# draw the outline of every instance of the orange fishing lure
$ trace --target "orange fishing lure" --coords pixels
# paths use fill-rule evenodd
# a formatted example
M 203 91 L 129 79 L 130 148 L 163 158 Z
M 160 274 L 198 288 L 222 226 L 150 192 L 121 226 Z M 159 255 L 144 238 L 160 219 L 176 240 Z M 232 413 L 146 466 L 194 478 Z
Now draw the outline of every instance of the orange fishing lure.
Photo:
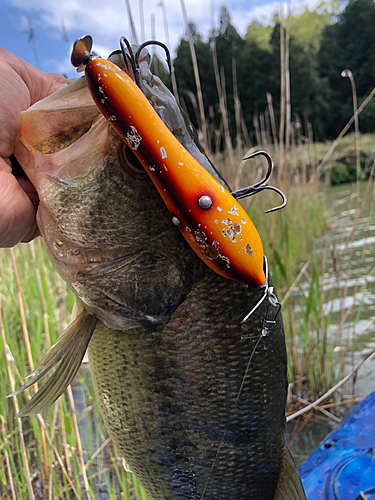
M 77 60 L 72 61 L 75 66 L 84 65 L 87 84 L 94 100 L 101 112 L 132 150 L 152 180 L 170 212 L 172 221 L 178 228 L 195 253 L 213 270 L 224 277 L 245 283 L 257 289 L 265 283 L 266 278 L 263 266 L 263 246 L 258 232 L 247 213 L 238 202 L 205 168 L 201 166 L 174 136 L 162 121 L 140 89 L 130 76 L 113 63 L 100 57 L 91 59 L 86 56 L 86 62 L 80 54 L 86 46 L 81 42 L 81 47 L 75 47 L 75 56 Z

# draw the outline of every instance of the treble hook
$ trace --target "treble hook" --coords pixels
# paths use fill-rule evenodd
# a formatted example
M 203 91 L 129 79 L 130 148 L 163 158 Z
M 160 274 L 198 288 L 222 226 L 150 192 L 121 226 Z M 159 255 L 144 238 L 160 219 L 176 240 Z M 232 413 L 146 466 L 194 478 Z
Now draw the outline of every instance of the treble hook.
M 134 61 L 134 56 L 131 45 L 127 39 L 123 36 L 120 39 L 120 44 L 121 50 L 124 60 L 126 67 L 129 71 L 128 59 L 130 63 L 133 71 L 133 73 L 136 77 L 136 69 Z M 127 48 L 128 52 L 127 54 L 126 50 Z
M 166 63 L 167 61 L 169 71 L 172 72 L 171 61 L 170 53 L 168 47 L 163 43 L 155 40 L 151 40 L 143 43 L 139 46 L 135 55 L 135 64 L 138 69 L 139 67 L 139 60 L 140 54 L 143 49 L 144 48 L 149 45 L 157 45 L 164 49 L 164 50 L 166 54 Z
M 163 48 L 166 54 L 166 62 L 167 62 L 170 73 L 172 72 L 171 63 L 170 53 L 168 48 L 164 43 L 154 40 L 150 40 L 141 44 L 138 48 L 134 59 L 137 75 L 138 86 L 140 87 L 143 92 L 143 84 L 142 79 L 140 74 L 139 59 L 141 52 L 146 46 L 151 45 L 157 45 Z
M 166 60 L 170 72 L 172 71 L 170 54 L 169 50 L 167 46 L 161 42 L 154 40 L 147 41 L 141 44 L 136 51 L 135 56 L 132 50 L 131 45 L 127 39 L 124 36 L 120 38 L 120 44 L 122 53 L 127 69 L 129 69 L 128 62 L 129 59 L 138 87 L 144 92 L 142 78 L 140 72 L 139 59 L 141 52 L 146 46 L 151 45 L 157 45 L 163 48 L 166 54 Z M 127 48 L 128 54 L 126 51 Z
M 281 197 L 284 202 L 280 205 L 264 212 L 264 214 L 273 212 L 281 209 L 285 207 L 287 203 L 287 199 L 284 193 L 279 189 L 273 186 L 269 186 L 266 182 L 269 178 L 272 172 L 273 164 L 271 158 L 266 151 L 258 151 L 244 158 L 243 157 L 243 161 L 253 158 L 259 155 L 263 156 L 267 159 L 268 165 L 268 170 L 265 176 L 262 180 L 255 184 L 239 190 L 235 191 L 231 193 L 234 198 L 238 200 L 239 199 L 252 196 L 264 190 L 271 190 L 278 193 Z

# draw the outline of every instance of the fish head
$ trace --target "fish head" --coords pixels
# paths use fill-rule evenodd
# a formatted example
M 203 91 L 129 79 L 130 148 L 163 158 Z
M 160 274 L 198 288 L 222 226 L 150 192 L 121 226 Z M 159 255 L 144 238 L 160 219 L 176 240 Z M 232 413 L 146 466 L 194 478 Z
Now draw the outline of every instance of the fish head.
M 40 201 L 37 212 L 37 223 L 53 265 L 88 311 L 94 314 L 110 328 L 124 330 L 141 326 L 155 328 L 164 324 L 202 271 L 202 266 L 171 222 L 170 215 L 157 191 L 133 153 L 102 116 L 93 101 L 86 86 L 86 81 L 82 78 L 41 101 L 22 113 L 22 138 L 14 153 L 38 193 Z M 168 108 L 169 93 L 165 88 L 165 108 Z M 159 85 L 158 92 L 160 106 L 163 88 Z M 148 90 L 154 87 L 150 79 Z M 178 119 L 183 124 L 184 120 L 180 115 Z

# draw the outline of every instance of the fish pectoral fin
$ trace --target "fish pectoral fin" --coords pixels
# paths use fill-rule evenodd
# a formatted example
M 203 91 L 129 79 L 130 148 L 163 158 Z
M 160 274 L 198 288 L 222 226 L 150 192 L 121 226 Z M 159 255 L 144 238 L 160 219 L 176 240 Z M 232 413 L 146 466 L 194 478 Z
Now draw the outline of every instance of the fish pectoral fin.
M 40 389 L 19 412 L 15 417 L 20 417 L 40 413 L 42 409 L 51 405 L 66 389 L 76 374 L 80 366 L 88 345 L 97 323 L 97 318 L 84 310 L 68 327 L 47 352 L 37 367 L 29 376 L 28 382 L 7 397 L 11 397 L 20 393 L 38 381 L 51 369 L 60 362 L 59 366 Z
M 296 465 L 292 456 L 286 444 L 285 444 L 279 480 L 278 482 L 276 491 L 273 500 L 306 500 L 306 496 L 304 490 Z

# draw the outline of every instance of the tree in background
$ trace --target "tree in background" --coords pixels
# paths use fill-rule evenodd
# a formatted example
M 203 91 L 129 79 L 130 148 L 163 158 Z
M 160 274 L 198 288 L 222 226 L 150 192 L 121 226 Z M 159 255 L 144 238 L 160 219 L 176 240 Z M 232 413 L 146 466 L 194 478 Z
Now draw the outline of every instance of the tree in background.
M 325 78 L 330 90 L 330 110 L 326 118 L 327 122 L 326 133 L 328 137 L 337 135 L 345 123 L 352 116 L 352 95 L 349 82 L 341 77 L 341 72 L 347 68 L 351 70 L 355 78 L 359 104 L 375 86 L 375 37 L 374 33 L 375 19 L 375 4 L 373 0 L 350 0 L 345 9 L 338 17 L 336 22 L 327 26 L 323 31 L 318 60 L 321 78 Z M 375 104 L 371 103 L 359 117 L 361 132 L 374 132 L 374 120 Z
M 306 120 L 312 123 L 316 139 L 323 140 L 337 135 L 352 115 L 352 96 L 349 82 L 341 77 L 342 69 L 349 68 L 356 79 L 359 104 L 374 86 L 375 64 L 375 37 L 373 31 L 375 24 L 375 4 L 373 0 L 350 0 L 345 9 L 338 15 L 340 5 L 337 0 L 326 0 L 313 9 L 308 9 L 290 18 L 291 31 L 289 61 L 290 67 L 292 120 L 298 115 L 303 125 Z M 252 128 L 253 116 L 264 112 L 267 105 L 266 94 L 271 92 L 277 119 L 280 99 L 280 19 L 275 15 L 272 25 L 264 26 L 255 22 L 249 25 L 245 38 L 241 37 L 231 22 L 229 11 L 225 7 L 221 10 L 218 30 L 211 35 L 211 41 L 205 41 L 194 25 L 189 25 L 194 38 L 206 116 L 213 116 L 217 128 L 221 122 L 212 57 L 212 36 L 215 41 L 219 69 L 225 77 L 225 87 L 228 110 L 233 109 L 232 59 L 236 61 L 238 89 L 243 115 L 248 128 Z M 188 42 L 182 38 L 174 62 L 180 95 L 184 98 L 190 116 L 195 125 L 200 124 L 190 100 L 196 91 Z M 368 106 L 361 116 L 361 131 L 374 131 L 374 124 L 375 102 Z M 229 124 L 232 138 L 235 132 L 233 122 Z M 232 121 L 233 113 L 228 113 Z
M 304 46 L 291 34 L 290 41 L 289 61 L 291 80 L 291 100 L 292 116 L 299 115 L 302 125 L 305 120 L 311 121 L 316 138 L 324 138 L 326 132 L 324 116 L 329 112 L 329 90 L 324 81 L 319 76 L 317 65 L 317 61 L 313 51 L 312 46 Z M 270 42 L 272 50 L 272 57 L 273 65 L 271 73 L 275 88 L 277 85 L 277 91 L 274 97 L 274 104 L 278 110 L 280 92 L 279 88 L 280 70 L 280 25 L 278 22 L 274 28 Z

